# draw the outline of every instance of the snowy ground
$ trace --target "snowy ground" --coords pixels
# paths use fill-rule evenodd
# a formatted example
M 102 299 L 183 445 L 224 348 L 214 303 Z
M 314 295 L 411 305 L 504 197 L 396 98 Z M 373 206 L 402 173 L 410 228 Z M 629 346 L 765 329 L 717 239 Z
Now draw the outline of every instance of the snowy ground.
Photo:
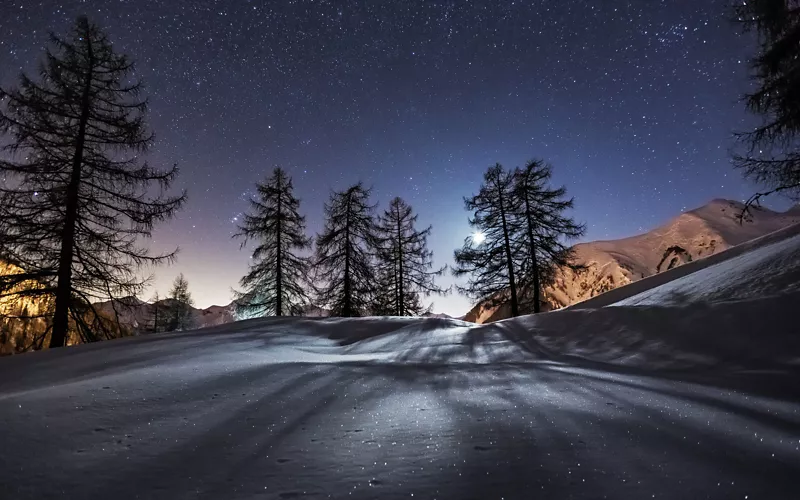
M 577 308 L 480 327 L 447 319 L 252 320 L 189 333 L 126 339 L 0 359 L 0 498 L 165 499 L 200 498 L 475 498 L 641 498 L 796 499 L 800 472 L 800 350 L 793 306 L 800 303 L 800 232 L 795 228 L 756 242 L 745 249 L 639 288 L 608 307 Z

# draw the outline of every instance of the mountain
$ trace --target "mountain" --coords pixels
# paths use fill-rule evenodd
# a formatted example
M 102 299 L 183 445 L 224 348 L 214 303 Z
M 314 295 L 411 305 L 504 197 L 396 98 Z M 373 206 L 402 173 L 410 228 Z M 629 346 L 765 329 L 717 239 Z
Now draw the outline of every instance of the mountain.
M 800 205 L 782 213 L 773 211 L 763 207 L 753 207 L 750 214 L 740 223 L 737 217 L 744 207 L 740 202 L 721 199 L 716 199 L 701 207 L 683 213 L 657 229 L 635 236 L 616 240 L 596 241 L 575 245 L 576 261 L 587 266 L 584 271 L 561 270 L 553 284 L 543 289 L 546 310 L 554 310 L 569 306 L 622 286 L 708 256 L 791 225 L 800 222 Z M 466 321 L 481 323 L 496 321 L 510 317 L 509 306 L 490 307 L 485 303 L 479 303 L 465 317 Z
M 94 304 L 98 309 L 110 317 L 114 317 L 115 311 L 121 324 L 128 327 L 137 334 L 144 334 L 152 332 L 156 306 L 152 303 L 144 302 L 134 297 L 127 297 L 113 302 L 109 301 Z M 198 329 L 203 328 L 222 325 L 236 321 L 235 307 L 233 303 L 225 306 L 213 305 L 203 309 L 191 308 L 194 327 Z M 304 317 L 326 317 L 330 315 L 330 311 L 310 304 L 303 312 Z M 159 314 L 165 314 L 170 307 L 172 299 L 164 299 L 157 302 L 159 308 Z
M 155 316 L 156 304 L 144 302 L 134 297 L 127 297 L 118 300 L 102 302 L 95 304 L 98 309 L 111 317 L 117 316 L 121 324 L 127 326 L 137 333 L 147 333 L 151 331 Z M 213 305 L 204 309 L 191 308 L 193 322 L 196 328 L 202 328 L 221 325 L 235 321 L 233 304 L 225 306 Z M 164 299 L 157 302 L 159 309 L 159 314 L 164 314 L 169 309 L 172 299 Z

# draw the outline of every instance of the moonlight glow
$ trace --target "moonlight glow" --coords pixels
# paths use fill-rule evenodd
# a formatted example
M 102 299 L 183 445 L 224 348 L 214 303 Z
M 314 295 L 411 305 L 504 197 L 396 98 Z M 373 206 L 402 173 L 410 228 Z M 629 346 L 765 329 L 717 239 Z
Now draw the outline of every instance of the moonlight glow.
M 471 236 L 472 242 L 476 245 L 480 245 L 485 241 L 486 237 L 484 233 L 480 231 L 475 231 Z

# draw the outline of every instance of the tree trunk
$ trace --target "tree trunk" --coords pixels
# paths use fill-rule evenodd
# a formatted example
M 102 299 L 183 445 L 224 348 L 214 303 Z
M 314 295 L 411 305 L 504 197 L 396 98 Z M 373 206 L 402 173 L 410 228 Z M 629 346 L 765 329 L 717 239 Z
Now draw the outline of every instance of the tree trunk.
M 404 316 L 404 290 L 403 285 L 404 281 L 403 262 L 402 237 L 401 225 L 399 208 L 396 207 L 397 223 L 397 239 L 398 277 L 398 301 L 396 309 L 397 316 Z
M 282 189 L 280 177 L 278 178 L 278 190 L 277 213 L 277 232 L 276 271 L 276 316 L 282 316 L 282 247 L 282 239 L 281 224 L 282 220 L 281 205 Z
M 351 207 L 351 194 L 348 192 L 345 228 L 345 264 L 343 289 L 344 301 L 342 311 L 342 317 L 352 317 L 351 306 L 351 292 L 350 259 L 350 233 L 351 219 L 350 215 Z
M 504 240 L 504 244 L 509 278 L 509 285 L 511 297 L 511 313 L 512 317 L 519 316 L 519 306 L 515 279 L 513 262 L 510 245 L 510 239 L 506 217 L 506 210 L 504 204 L 503 196 L 501 187 L 498 188 L 499 200 Z
M 526 214 L 526 220 L 531 257 L 532 266 L 533 286 L 534 314 L 540 313 L 540 280 L 538 262 L 537 258 L 535 241 L 533 233 L 532 218 L 529 199 L 526 194 L 525 198 Z
M 85 83 L 81 100 L 81 113 L 77 135 L 75 141 L 75 150 L 70 181 L 67 187 L 64 225 L 61 241 L 61 249 L 57 274 L 58 282 L 56 292 L 52 333 L 49 348 L 65 346 L 69 325 L 69 311 L 72 294 L 71 278 L 74 249 L 75 227 L 77 222 L 79 194 L 86 130 L 90 109 L 90 97 L 94 58 L 90 38 L 86 37 L 88 65 Z

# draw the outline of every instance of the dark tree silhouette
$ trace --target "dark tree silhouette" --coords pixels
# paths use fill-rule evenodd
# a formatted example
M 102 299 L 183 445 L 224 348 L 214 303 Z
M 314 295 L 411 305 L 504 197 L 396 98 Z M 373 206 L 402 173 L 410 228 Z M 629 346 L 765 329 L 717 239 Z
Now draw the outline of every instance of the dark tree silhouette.
M 86 322 L 87 309 L 99 318 L 91 303 L 103 299 L 136 295 L 147 285 L 138 272 L 141 266 L 172 260 L 175 254 L 151 255 L 139 242 L 150 235 L 154 224 L 174 216 L 186 197 L 164 195 L 177 174 L 176 168 L 160 172 L 139 160 L 153 140 L 145 125 L 146 101 L 139 98 L 141 84 L 128 82 L 133 66 L 125 56 L 115 53 L 110 42 L 97 26 L 81 16 L 66 39 L 51 36 L 55 51 L 47 51 L 39 83 L 23 75 L 18 89 L 0 90 L 0 129 L 11 137 L 5 149 L 11 160 L 0 161 L 4 182 L 0 186 L 2 233 L 0 253 L 23 268 L 26 276 L 45 284 L 38 292 L 55 295 L 50 348 L 64 345 L 72 323 L 86 342 L 112 335 L 103 322 Z M 159 187 L 162 193 L 151 196 Z
M 429 312 L 422 304 L 421 297 L 433 294 L 443 294 L 447 291 L 435 285 L 434 278 L 443 275 L 445 268 L 433 269 L 432 253 L 427 247 L 427 239 L 431 231 L 430 226 L 422 230 L 416 229 L 417 215 L 413 213 L 412 207 L 397 196 L 391 201 L 389 206 L 378 219 L 378 253 L 378 270 L 381 277 L 376 310 L 396 316 L 420 315 Z
M 330 308 L 332 316 L 351 317 L 366 315 L 373 300 L 376 282 L 372 256 L 376 240 L 376 230 L 373 215 L 375 206 L 369 203 L 370 192 L 360 182 L 344 191 L 332 193 L 330 200 L 325 205 L 326 222 L 322 233 L 316 237 L 315 279 L 321 283 L 317 290 L 318 306 Z
M 166 307 L 166 322 L 168 331 L 174 331 L 178 330 L 183 331 L 191 329 L 195 326 L 193 321 L 192 312 L 194 303 L 188 288 L 188 283 L 183 274 L 181 272 L 175 279 L 172 287 L 169 292 Z
M 164 305 L 158 293 L 156 291 L 151 301 L 151 310 L 150 314 L 152 318 L 152 322 L 151 333 L 157 333 L 163 331 L 166 320 L 166 315 L 164 309 Z
M 393 287 L 397 278 L 395 270 L 386 268 L 378 264 L 376 271 L 376 285 L 369 312 L 373 316 L 392 316 L 396 315 L 397 297 L 394 292 Z
M 455 251 L 455 267 L 452 272 L 456 277 L 469 276 L 468 284 L 459 286 L 458 290 L 476 301 L 485 301 L 492 306 L 510 302 L 512 316 L 519 316 L 518 282 L 515 274 L 517 265 L 514 260 L 513 251 L 514 240 L 513 225 L 515 211 L 513 194 L 514 176 L 497 163 L 488 169 L 484 176 L 484 181 L 478 194 L 465 199 L 465 208 L 473 214 L 469 221 L 470 226 L 483 237 L 483 241 L 478 241 L 473 237 L 467 237 L 461 249 Z
M 573 208 L 574 200 L 566 198 L 566 187 L 552 188 L 548 185 L 552 175 L 552 167 L 539 160 L 532 160 L 523 168 L 515 169 L 512 195 L 514 214 L 511 222 L 516 259 L 520 261 L 518 281 L 520 288 L 532 293 L 533 313 L 541 312 L 541 288 L 549 284 L 558 268 L 567 267 L 580 268 L 574 261 L 574 250 L 563 242 L 582 236 L 585 232 L 585 226 L 577 223 L 572 219 L 562 214 L 567 210 Z
M 246 215 L 235 237 L 244 238 L 242 246 L 254 239 L 259 245 L 254 249 L 248 273 L 240 281 L 244 292 L 237 292 L 236 303 L 237 313 L 246 317 L 300 315 L 308 301 L 306 286 L 308 275 L 308 259 L 298 254 L 311 246 L 311 240 L 305 235 L 305 218 L 299 214 L 299 200 L 294 197 L 292 179 L 280 168 L 276 168 L 266 183 L 257 185 L 258 199 L 251 200 L 251 212 Z
M 736 10 L 739 20 L 747 30 L 756 31 L 759 41 L 759 52 L 752 62 L 753 77 L 759 88 L 744 97 L 749 110 L 763 118 L 762 123 L 752 131 L 737 134 L 744 152 L 734 154 L 734 163 L 748 178 L 765 187 L 766 191 L 756 193 L 746 203 L 744 216 L 750 206 L 758 203 L 762 197 L 779 192 L 794 200 L 800 200 L 800 60 L 800 3 L 796 0 L 750 0 L 746 2 L 740 2 Z

